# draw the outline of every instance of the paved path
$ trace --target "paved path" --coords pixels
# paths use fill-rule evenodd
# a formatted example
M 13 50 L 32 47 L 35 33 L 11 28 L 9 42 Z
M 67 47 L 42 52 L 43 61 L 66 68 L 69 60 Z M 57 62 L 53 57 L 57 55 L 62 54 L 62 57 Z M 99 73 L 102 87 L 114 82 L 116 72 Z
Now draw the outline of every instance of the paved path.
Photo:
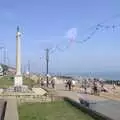
M 5 116 L 4 120 L 19 120 L 19 118 L 17 108 L 17 102 L 15 98 L 10 98 L 6 99 L 7 101 L 7 105 L 6 109 Z
M 93 101 L 97 104 L 91 104 L 90 107 L 92 109 L 109 117 L 115 120 L 120 120 L 120 103 L 119 101 L 115 101 L 104 98 L 99 96 L 95 96 L 91 95 L 81 94 L 75 91 L 66 91 L 64 90 L 64 86 L 62 85 L 56 85 L 56 90 L 57 94 L 61 96 L 65 96 L 70 98 L 76 101 L 77 102 L 79 102 L 79 98 L 82 96 L 83 97 L 87 100 L 89 101 Z
M 107 99 L 103 97 L 90 95 L 86 94 L 81 94 L 77 91 L 71 91 L 65 90 L 64 85 L 58 84 L 60 85 L 56 85 L 56 91 L 58 95 L 63 96 L 69 97 L 77 101 L 79 101 L 77 100 L 81 97 L 87 100 L 91 101 L 95 101 L 95 102 L 99 101 L 103 101 L 107 100 Z
M 0 100 L 0 119 L 3 119 L 4 115 L 3 117 L 5 105 L 5 100 L 1 99 Z

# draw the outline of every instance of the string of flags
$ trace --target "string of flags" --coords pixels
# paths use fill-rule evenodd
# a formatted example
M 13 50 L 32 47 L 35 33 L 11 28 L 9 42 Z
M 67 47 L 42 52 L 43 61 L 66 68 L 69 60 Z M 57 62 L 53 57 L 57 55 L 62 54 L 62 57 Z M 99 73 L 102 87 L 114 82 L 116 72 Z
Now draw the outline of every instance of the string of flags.
M 94 27 L 89 27 L 92 28 L 89 33 L 85 38 L 81 40 L 77 40 L 77 28 L 71 28 L 71 29 L 67 31 L 66 36 L 65 36 L 68 41 L 67 40 L 68 44 L 66 46 L 65 44 L 63 48 L 63 44 L 63 43 L 58 44 L 53 48 L 48 49 L 51 51 L 49 53 L 51 54 L 57 51 L 59 51 L 63 52 L 71 46 L 71 44 L 75 43 L 82 44 L 86 42 L 91 39 L 92 39 L 93 36 L 98 32 L 102 32 L 106 30 L 112 30 L 113 32 L 117 29 L 120 29 L 120 24 L 112 24 L 108 25 L 104 24 L 106 23 L 112 19 L 112 20 L 117 18 L 120 17 L 120 14 L 113 16 L 110 18 L 106 20 L 105 20 L 102 22 L 93 26 Z M 62 44 L 62 47 L 59 46 L 61 46 Z
M 71 43 L 75 43 L 73 42 L 83 44 L 84 43 L 91 39 L 92 39 L 92 38 L 97 32 L 101 30 L 101 32 L 106 30 L 110 30 L 111 29 L 113 31 L 117 30 L 115 29 L 120 29 L 120 24 L 116 25 L 112 24 L 114 25 L 109 25 L 97 24 L 95 28 L 94 28 L 92 32 L 91 31 L 89 35 L 86 35 L 88 36 L 81 40 L 72 39 L 72 41 L 70 38 L 69 43 L 69 44 L 64 47 L 64 49 L 60 48 L 57 44 L 56 49 L 54 49 L 54 52 L 58 51 L 57 50 L 62 52 L 66 51 L 64 50 L 70 47 L 69 46 L 71 45 Z M 75 38 L 75 37 L 74 36 L 74 38 Z M 53 53 L 53 52 L 52 51 L 52 53 Z
M 77 40 L 76 37 L 77 39 L 77 29 L 75 28 L 70 29 L 67 33 L 67 36 L 66 36 L 68 39 L 68 44 L 65 46 L 61 47 L 60 48 L 61 44 L 63 45 L 63 43 L 57 44 L 54 48 L 49 48 L 50 52 L 49 53 L 51 54 L 57 51 L 63 52 L 71 46 L 71 44 L 75 43 L 82 44 L 86 42 L 91 39 L 92 39 L 92 38 L 97 32 L 101 31 L 101 32 L 106 30 L 110 30 L 115 31 L 116 29 L 120 29 L 120 24 L 105 25 L 103 24 L 97 24 L 87 36 L 86 38 L 85 36 L 85 38 L 81 40 Z M 41 59 L 46 57 L 44 56 L 42 56 Z
M 96 25 L 96 28 L 84 39 L 80 41 L 74 41 L 77 43 L 81 43 L 81 44 L 87 41 L 93 37 L 96 33 L 97 32 L 101 30 L 102 31 L 104 31 L 110 29 L 114 31 L 115 31 L 115 30 L 120 28 L 120 24 L 116 25 L 105 25 L 100 24 Z

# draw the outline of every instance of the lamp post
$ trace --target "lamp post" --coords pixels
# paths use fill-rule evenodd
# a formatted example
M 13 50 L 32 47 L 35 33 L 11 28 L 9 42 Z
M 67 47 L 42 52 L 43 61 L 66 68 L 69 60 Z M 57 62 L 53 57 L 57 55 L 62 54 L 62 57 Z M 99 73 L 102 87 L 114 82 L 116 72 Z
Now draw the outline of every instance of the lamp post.
M 31 77 L 30 73 L 31 75 L 31 71 L 30 60 L 28 60 L 28 76 L 31 88 L 33 86 L 30 78 Z
M 49 82 L 49 78 L 48 80 L 49 75 L 48 77 L 49 69 L 49 49 L 47 47 L 46 52 L 46 74 L 47 86 L 48 88 Z
M 1 63 L 7 64 L 6 63 L 6 48 L 4 46 L 0 46 L 1 54 Z M 2 49 L 3 51 L 3 62 L 2 59 Z

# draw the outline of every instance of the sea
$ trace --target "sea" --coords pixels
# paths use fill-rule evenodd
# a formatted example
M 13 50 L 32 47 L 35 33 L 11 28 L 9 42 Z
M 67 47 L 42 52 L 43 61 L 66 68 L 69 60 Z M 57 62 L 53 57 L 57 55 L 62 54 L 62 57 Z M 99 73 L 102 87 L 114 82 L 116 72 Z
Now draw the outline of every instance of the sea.
M 101 78 L 105 80 L 120 80 L 120 72 L 92 72 L 94 73 L 90 72 L 85 72 L 79 73 L 75 72 L 77 73 L 69 73 L 63 74 L 67 76 L 80 77 L 78 76 L 85 77 L 90 77 Z

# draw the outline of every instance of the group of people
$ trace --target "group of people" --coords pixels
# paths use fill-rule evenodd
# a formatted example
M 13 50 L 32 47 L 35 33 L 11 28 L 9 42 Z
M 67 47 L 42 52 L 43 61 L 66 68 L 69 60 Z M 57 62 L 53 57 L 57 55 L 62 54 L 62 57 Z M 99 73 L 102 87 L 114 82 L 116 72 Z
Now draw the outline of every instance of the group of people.
M 100 91 L 104 91 L 104 86 L 103 82 L 98 80 L 99 79 L 94 79 L 92 80 L 84 80 L 84 82 L 82 84 L 82 89 L 83 87 L 86 94 L 87 92 L 88 87 L 90 91 L 91 88 L 91 94 L 98 95 L 99 95 Z
M 55 88 L 55 80 L 53 79 L 48 81 L 48 86 L 50 86 L 50 84 L 52 88 Z M 41 87 L 43 87 L 47 86 L 47 81 L 45 80 L 41 80 Z
M 99 88 L 98 90 L 99 85 L 100 84 L 96 82 L 98 81 L 94 81 L 93 84 L 93 88 L 92 86 L 93 92 L 94 95 L 98 95 L 99 93 Z
M 104 85 L 102 84 L 104 83 L 98 80 L 94 79 L 95 80 L 85 80 L 83 81 L 81 86 L 79 87 L 82 88 L 83 88 L 85 92 L 86 93 L 87 93 L 87 89 L 90 88 L 91 88 L 92 92 L 90 92 L 97 95 L 102 89 Z M 65 86 L 65 90 L 70 90 L 68 91 L 74 90 L 74 89 L 76 85 L 76 81 L 71 79 L 66 80 L 64 82 Z M 48 81 L 48 83 L 47 82 L 47 81 L 42 79 L 40 83 L 41 85 L 41 87 L 46 87 L 47 85 L 48 84 L 48 86 L 53 88 L 54 90 L 55 86 L 55 79 L 52 79 Z
M 65 83 L 65 89 L 67 90 L 68 88 L 69 91 L 73 90 L 73 89 L 75 86 L 75 81 L 73 80 L 66 80 Z

